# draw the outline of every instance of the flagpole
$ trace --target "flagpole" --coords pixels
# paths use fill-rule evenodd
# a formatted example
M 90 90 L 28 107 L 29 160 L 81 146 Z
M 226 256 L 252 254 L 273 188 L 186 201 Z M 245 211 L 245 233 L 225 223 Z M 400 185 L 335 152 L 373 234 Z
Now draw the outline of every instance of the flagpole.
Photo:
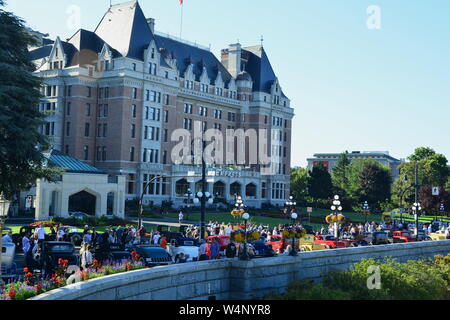
M 181 14 L 180 29 L 180 39 L 182 38 L 183 22 L 183 15 L 184 1 L 182 1 L 181 4 Z

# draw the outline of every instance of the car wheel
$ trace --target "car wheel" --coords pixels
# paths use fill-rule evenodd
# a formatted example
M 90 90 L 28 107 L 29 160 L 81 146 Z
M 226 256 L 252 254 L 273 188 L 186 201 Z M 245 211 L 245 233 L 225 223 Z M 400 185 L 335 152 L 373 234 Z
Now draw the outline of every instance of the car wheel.
M 72 240 L 70 241 L 76 245 L 81 243 L 81 237 L 78 235 L 72 235 L 70 239 Z

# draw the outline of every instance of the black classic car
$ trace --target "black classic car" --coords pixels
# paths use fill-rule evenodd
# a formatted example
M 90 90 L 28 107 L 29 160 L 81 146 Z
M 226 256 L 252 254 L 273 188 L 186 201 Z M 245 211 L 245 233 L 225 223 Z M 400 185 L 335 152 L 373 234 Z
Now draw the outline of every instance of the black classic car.
M 58 263 L 60 259 L 64 260 L 68 260 L 68 265 L 78 265 L 78 256 L 75 252 L 75 248 L 74 244 L 70 242 L 54 241 L 44 241 L 42 244 L 42 249 L 43 250 L 39 251 L 39 255 L 36 260 L 42 269 L 44 269 L 46 274 L 50 274 L 58 267 Z
M 168 265 L 173 263 L 172 256 L 164 249 L 158 246 L 148 245 L 139 245 L 133 247 L 131 251 L 135 251 L 141 256 L 139 260 L 149 267 L 163 265 Z

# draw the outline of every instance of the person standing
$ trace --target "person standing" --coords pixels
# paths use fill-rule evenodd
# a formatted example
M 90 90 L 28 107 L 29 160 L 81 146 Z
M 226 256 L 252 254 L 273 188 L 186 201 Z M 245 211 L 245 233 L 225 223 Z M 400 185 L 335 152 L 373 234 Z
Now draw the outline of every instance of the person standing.
M 93 261 L 93 256 L 91 250 L 92 249 L 91 245 L 89 245 L 85 244 L 85 249 L 82 254 L 81 257 L 81 267 L 84 269 L 88 268 L 92 265 Z
M 36 233 L 37 233 L 37 237 L 40 247 L 45 240 L 46 232 L 42 224 L 41 224 L 37 230 Z
M 181 212 L 180 210 L 179 214 L 178 219 L 179 217 L 179 224 L 182 224 L 182 221 L 184 217 L 182 210 Z
M 213 238 L 212 241 L 210 248 L 211 254 L 211 259 L 218 259 L 219 257 L 219 253 L 220 249 L 219 245 L 217 241 L 217 238 Z
M 12 232 L 10 231 L 2 237 L 2 242 L 5 243 L 11 243 L 13 242 L 12 237 Z
M 226 257 L 228 258 L 232 258 L 236 257 L 237 249 L 236 244 L 235 246 L 234 242 L 230 241 L 227 246 L 225 252 Z
M 205 240 L 201 240 L 201 245 L 199 247 L 198 251 L 199 261 L 201 261 L 208 260 L 208 256 L 206 254 L 207 247 L 206 242 Z

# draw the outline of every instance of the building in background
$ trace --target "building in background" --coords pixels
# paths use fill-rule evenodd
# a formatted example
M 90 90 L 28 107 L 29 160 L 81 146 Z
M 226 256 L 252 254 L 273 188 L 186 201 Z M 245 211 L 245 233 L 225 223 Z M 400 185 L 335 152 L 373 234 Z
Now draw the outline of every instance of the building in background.
M 126 179 L 126 199 L 134 199 L 141 195 L 144 184 L 159 175 L 179 177 L 155 180 L 145 193 L 144 204 L 159 205 L 164 201 L 171 201 L 177 206 L 183 205 L 188 188 L 193 192 L 201 189 L 200 178 L 180 177 L 190 172 L 200 173 L 200 166 L 174 165 L 170 154 L 177 142 L 171 142 L 171 133 L 180 128 L 193 132 L 195 125 L 200 125 L 202 130 L 213 128 L 225 133 L 226 129 L 268 129 L 268 135 L 259 138 L 257 150 L 269 154 L 271 164 L 267 166 L 245 163 L 241 165 L 229 164 L 217 165 L 207 169 L 215 173 L 214 178 L 209 178 L 208 189 L 217 199 L 230 202 L 237 195 L 241 195 L 249 206 L 260 207 L 264 202 L 282 206 L 289 195 L 290 183 L 291 132 L 294 113 L 289 100 L 283 92 L 263 46 L 242 47 L 238 42 L 221 51 L 221 61 L 207 48 L 156 32 L 154 19 L 145 16 L 136 0 L 110 7 L 94 31 L 81 29 L 65 42 L 57 37 L 54 41 L 37 32 L 41 47 L 30 49 L 29 56 L 36 66 L 35 74 L 44 80 L 40 110 L 48 116 L 40 131 L 51 139 L 53 148 L 108 173 L 111 178 L 123 175 Z M 223 152 L 236 150 L 232 140 L 224 142 Z M 245 151 L 247 161 L 251 149 L 247 144 Z
M 372 159 L 389 168 L 390 168 L 392 178 L 395 179 L 399 176 L 399 165 L 405 160 L 400 160 L 390 156 L 388 151 L 353 151 L 352 153 L 346 152 L 346 154 L 350 162 L 357 159 Z M 319 163 L 323 164 L 329 171 L 331 174 L 332 169 L 336 164 L 340 157 L 341 153 L 317 153 L 319 154 L 314 154 L 314 158 L 307 159 L 308 163 L 308 170 L 311 171 L 313 167 Z

